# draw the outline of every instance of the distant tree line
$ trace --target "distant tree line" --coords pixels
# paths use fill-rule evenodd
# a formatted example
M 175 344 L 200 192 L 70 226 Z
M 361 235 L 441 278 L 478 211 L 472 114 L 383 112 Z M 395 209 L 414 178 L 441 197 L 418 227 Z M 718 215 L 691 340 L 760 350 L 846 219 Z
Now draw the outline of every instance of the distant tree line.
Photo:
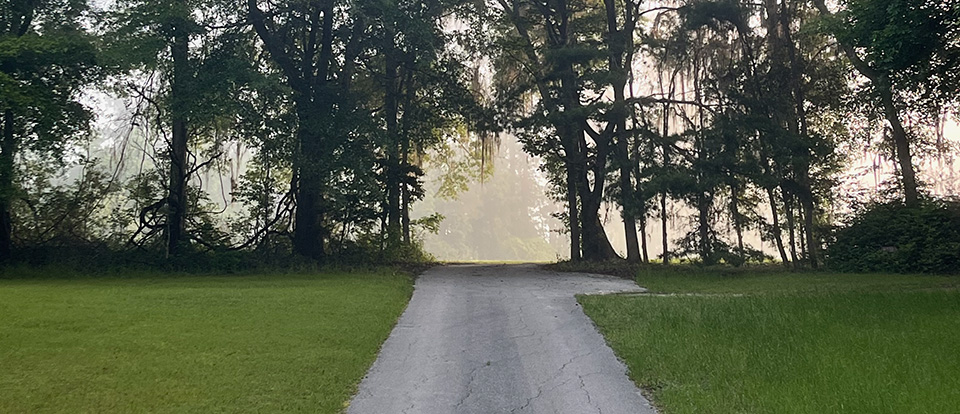
M 898 169 L 882 199 L 907 209 L 952 208 L 926 193 L 917 172 L 916 155 L 935 145 L 941 155 L 957 153 L 935 134 L 945 119 L 956 119 L 960 94 L 960 3 L 947 1 L 873 0 L 662 0 L 116 0 L 105 5 L 85 0 L 1 0 L 0 5 L 0 260 L 7 261 L 32 248 L 59 247 L 153 252 L 169 258 L 191 252 L 245 251 L 288 252 L 321 262 L 347 257 L 392 261 L 421 255 L 413 227 L 435 228 L 440 216 L 411 219 L 410 206 L 422 198 L 425 161 L 463 142 L 479 142 L 480 177 L 497 131 L 516 133 L 528 153 L 541 158 L 555 197 L 567 207 L 557 215 L 566 223 L 572 260 L 604 260 L 618 257 L 604 229 L 603 206 L 619 206 L 626 236 L 626 260 L 649 262 L 647 233 L 660 230 L 663 260 L 693 259 L 706 264 L 764 261 L 764 255 L 744 241 L 745 232 L 758 232 L 775 246 L 781 263 L 815 268 L 825 263 L 839 220 L 836 205 L 851 206 L 836 178 L 851 159 L 845 151 L 878 135 Z M 129 117 L 122 120 L 97 118 L 94 92 L 124 100 Z M 693 212 L 689 234 L 669 235 L 668 222 L 678 207 Z M 93 122 L 111 124 L 112 138 L 93 135 Z M 218 179 L 223 203 L 213 202 L 209 179 Z M 462 185 L 476 176 L 446 169 Z

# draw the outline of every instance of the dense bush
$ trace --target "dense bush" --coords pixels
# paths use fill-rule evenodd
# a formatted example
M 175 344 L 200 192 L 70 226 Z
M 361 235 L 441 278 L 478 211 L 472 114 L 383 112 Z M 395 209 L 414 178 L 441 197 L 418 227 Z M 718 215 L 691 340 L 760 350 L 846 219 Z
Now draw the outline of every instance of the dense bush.
M 836 270 L 861 272 L 876 271 L 899 272 L 960 273 L 960 202 L 940 201 L 924 201 L 919 207 L 909 208 L 898 202 L 872 205 L 857 215 L 849 224 L 836 232 L 834 241 L 828 248 L 828 264 Z

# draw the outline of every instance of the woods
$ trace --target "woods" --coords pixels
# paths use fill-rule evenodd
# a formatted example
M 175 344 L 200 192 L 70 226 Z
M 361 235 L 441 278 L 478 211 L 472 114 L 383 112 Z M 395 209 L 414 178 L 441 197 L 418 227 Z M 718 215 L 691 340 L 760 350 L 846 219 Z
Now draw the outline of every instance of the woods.
M 506 26 L 500 33 L 498 73 L 506 73 L 500 107 L 524 114 L 512 120 L 528 150 L 555 164 L 557 188 L 564 179 L 572 257 L 598 261 L 614 256 L 596 216 L 602 202 L 617 203 L 624 219 L 627 259 L 641 260 L 636 223 L 646 230 L 648 217 L 661 216 L 663 264 L 673 257 L 696 257 L 704 264 L 763 261 L 759 251 L 744 243 L 743 231 L 753 228 L 776 245 L 781 263 L 816 268 L 823 263 L 822 251 L 837 223 L 837 201 L 845 196 L 836 184 L 850 159 L 841 149 L 858 146 L 859 134 L 882 134 L 895 150 L 892 157 L 899 165 L 896 195 L 909 208 L 918 207 L 920 200 L 911 147 L 931 140 L 930 127 L 946 114 L 955 118 L 957 81 L 944 68 L 956 68 L 958 9 L 954 3 L 920 4 L 909 2 L 843 2 L 833 11 L 822 2 L 767 1 L 760 4 L 734 1 L 638 2 L 496 2 Z M 692 230 L 668 246 L 669 202 L 692 211 Z M 908 133 L 900 120 L 906 114 L 917 120 Z M 857 117 L 872 125 L 864 131 L 855 131 Z M 888 75 L 900 78 L 897 87 Z
M 426 0 L 162 1 L 6 0 L 0 3 L 0 109 L 4 112 L 0 152 L 0 262 L 42 261 L 66 251 L 150 257 L 160 261 L 237 252 L 270 257 L 299 256 L 315 262 L 418 260 L 426 256 L 416 234 L 436 227 L 438 216 L 411 217 L 412 206 L 426 196 L 425 175 L 431 172 L 463 189 L 498 171 L 493 158 L 500 137 L 515 135 L 546 177 L 549 194 L 564 207 L 554 213 L 565 225 L 569 259 L 594 261 L 621 258 L 609 235 L 611 225 L 623 225 L 623 259 L 638 262 L 689 260 L 707 265 L 775 261 L 791 267 L 819 268 L 839 257 L 858 258 L 832 246 L 866 211 L 904 208 L 903 217 L 936 217 L 937 223 L 951 223 L 957 189 L 933 185 L 932 159 L 945 171 L 957 171 L 958 132 L 944 133 L 944 125 L 957 125 L 960 84 L 960 4 L 948 1 L 698 0 L 652 1 L 630 0 Z M 859 192 L 858 155 L 872 151 L 891 165 L 890 180 Z M 890 247 L 905 255 L 908 242 L 866 237 L 868 254 Z M 960 252 L 946 249 L 918 270 L 944 271 Z M 776 248 L 772 258 L 750 242 L 756 238 Z M 659 233 L 659 257 L 650 253 L 653 233 Z M 110 104 L 123 116 L 105 117 Z M 960 243 L 959 230 L 944 243 Z M 910 213 L 932 208 L 937 214 Z

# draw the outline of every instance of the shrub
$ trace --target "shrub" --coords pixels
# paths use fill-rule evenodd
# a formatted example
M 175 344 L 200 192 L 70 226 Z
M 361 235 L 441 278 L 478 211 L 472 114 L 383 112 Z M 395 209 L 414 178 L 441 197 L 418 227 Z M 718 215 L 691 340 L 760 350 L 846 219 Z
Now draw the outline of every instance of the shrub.
M 828 248 L 828 265 L 839 271 L 860 272 L 892 272 L 955 273 L 960 271 L 960 202 L 928 199 L 918 207 L 909 208 L 898 202 L 874 204 L 855 216 L 849 224 L 836 231 L 834 241 Z

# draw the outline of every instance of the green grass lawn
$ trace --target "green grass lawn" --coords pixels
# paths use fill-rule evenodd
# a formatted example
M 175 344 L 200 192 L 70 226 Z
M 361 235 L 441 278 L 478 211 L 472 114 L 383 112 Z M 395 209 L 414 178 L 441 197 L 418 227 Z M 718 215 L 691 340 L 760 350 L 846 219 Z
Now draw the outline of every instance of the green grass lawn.
M 641 272 L 638 282 L 656 292 L 680 293 L 680 295 L 611 296 L 583 296 L 579 299 L 619 357 L 627 363 L 632 379 L 642 387 L 664 413 L 957 413 L 960 406 L 960 294 L 956 289 L 960 278 L 935 276 L 804 274 L 749 272 L 729 274 L 696 271 L 686 272 L 648 270 Z
M 0 413 L 88 413 L 113 412 L 189 413 L 284 412 L 334 413 L 343 410 L 412 294 L 412 278 L 385 270 L 362 273 L 339 273 L 241 276 L 125 277 L 92 277 L 0 280 Z

